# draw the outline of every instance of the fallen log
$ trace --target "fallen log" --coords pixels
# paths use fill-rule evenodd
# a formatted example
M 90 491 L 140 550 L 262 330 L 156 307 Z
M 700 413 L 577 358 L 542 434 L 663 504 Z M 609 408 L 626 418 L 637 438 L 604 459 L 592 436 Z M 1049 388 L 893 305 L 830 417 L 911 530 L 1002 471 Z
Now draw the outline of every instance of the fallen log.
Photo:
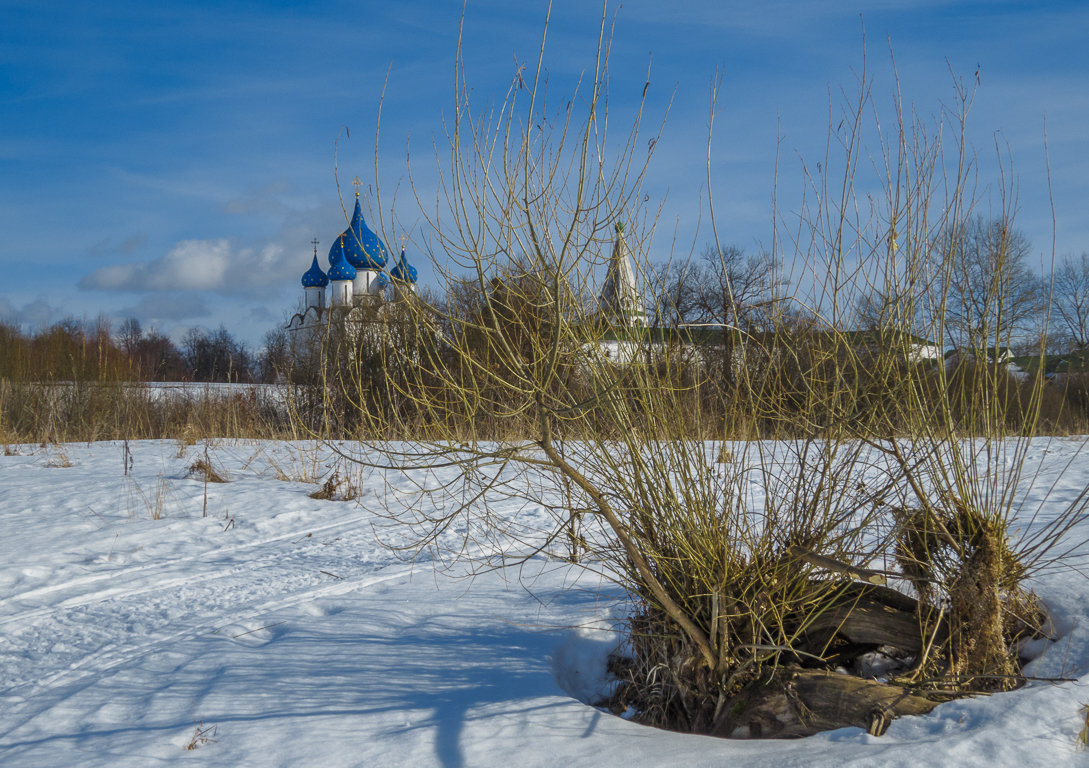
M 875 735 L 882 735 L 892 720 L 900 716 L 924 714 L 932 710 L 938 703 L 897 686 L 843 674 L 796 668 L 786 668 L 774 674 L 771 680 L 759 679 L 746 686 L 739 695 L 727 702 L 712 728 L 712 735 L 733 738 L 798 738 L 833 729 L 852 726 L 862 728 Z

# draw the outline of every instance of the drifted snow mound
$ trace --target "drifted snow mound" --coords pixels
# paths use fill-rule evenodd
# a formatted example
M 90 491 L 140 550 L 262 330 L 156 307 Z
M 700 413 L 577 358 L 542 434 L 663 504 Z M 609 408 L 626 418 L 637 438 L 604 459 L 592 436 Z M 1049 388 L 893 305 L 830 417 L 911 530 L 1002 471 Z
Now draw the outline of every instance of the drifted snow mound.
M 607 675 L 607 663 L 609 655 L 616 651 L 623 641 L 623 635 L 619 626 L 613 622 L 602 620 L 589 626 L 585 626 L 569 631 L 557 645 L 551 657 L 553 673 L 558 684 L 568 695 L 584 703 L 594 706 L 601 706 L 614 693 L 616 682 Z

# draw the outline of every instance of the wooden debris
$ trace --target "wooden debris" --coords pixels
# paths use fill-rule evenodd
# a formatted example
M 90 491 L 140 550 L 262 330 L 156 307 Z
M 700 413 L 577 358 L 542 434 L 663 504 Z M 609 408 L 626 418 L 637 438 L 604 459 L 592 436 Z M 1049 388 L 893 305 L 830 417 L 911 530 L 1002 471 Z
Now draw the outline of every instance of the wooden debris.
M 726 704 L 711 731 L 712 735 L 735 738 L 797 738 L 836 728 L 856 726 L 876 735 L 882 735 L 892 720 L 900 716 L 924 714 L 932 710 L 938 702 L 914 694 L 898 686 L 827 671 L 787 668 L 776 674 L 772 680 L 757 680 L 745 688 L 741 694 Z

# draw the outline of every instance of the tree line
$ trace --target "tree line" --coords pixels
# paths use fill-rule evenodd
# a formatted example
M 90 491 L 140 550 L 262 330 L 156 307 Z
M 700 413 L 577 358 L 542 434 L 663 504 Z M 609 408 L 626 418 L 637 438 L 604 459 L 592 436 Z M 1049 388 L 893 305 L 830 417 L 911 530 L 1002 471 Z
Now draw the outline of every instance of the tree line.
M 157 329 L 144 329 L 136 318 L 125 319 L 115 331 L 109 321 L 103 318 L 90 322 L 69 318 L 35 332 L 28 332 L 11 323 L 0 323 L 0 379 L 24 382 L 83 381 L 177 381 L 249 383 L 275 380 L 275 369 L 265 352 L 256 354 L 222 325 L 214 330 L 190 328 L 179 345 Z
M 912 328 L 942 348 L 982 352 L 997 346 L 1008 347 L 1014 355 L 1066 355 L 1089 350 L 1089 252 L 1061 257 L 1050 270 L 1034 263 L 1033 247 L 1025 234 L 1003 222 L 976 215 L 934 237 L 925 268 L 912 276 L 894 271 L 878 275 L 861 273 L 846 324 L 859 331 L 877 331 L 885 327 Z M 680 264 L 665 263 L 650 271 L 650 316 L 662 326 L 728 326 L 746 333 L 769 332 L 784 315 L 802 320 L 811 313 L 794 296 L 788 274 L 790 270 L 772 256 L 748 254 L 737 246 L 707 247 L 699 257 Z
M 279 328 L 266 335 L 264 361 L 285 380 L 325 392 L 300 401 L 300 414 L 312 429 L 342 434 L 369 433 L 406 439 L 436 428 L 458 430 L 471 421 L 477 431 L 504 434 L 529 430 L 524 385 L 548 360 L 560 334 L 565 357 L 548 380 L 547 396 L 575 402 L 591 401 L 602 381 L 588 381 L 584 356 L 597 344 L 643 345 L 642 362 L 651 368 L 637 375 L 621 366 L 603 377 L 638 410 L 641 393 L 628 385 L 640 378 L 684 401 L 693 436 L 767 437 L 808 433 L 833 420 L 862 427 L 879 418 L 888 430 L 907 429 L 895 389 L 910 378 L 921 397 L 946 400 L 959 429 L 971 434 L 983 429 L 973 400 L 979 387 L 990 386 L 1008 429 L 1016 429 L 1041 397 L 1039 431 L 1081 431 L 1089 421 L 1089 376 L 1072 367 L 1063 385 L 1038 393 L 1032 380 L 1006 367 L 1007 358 L 990 354 L 997 347 L 1051 366 L 1058 358 L 1041 360 L 1041 353 L 1070 356 L 1089 340 L 1089 256 L 1062 261 L 1050 277 L 1032 266 L 1032 248 L 1026 235 L 1002 222 L 975 216 L 927 241 L 926 265 L 910 276 L 895 271 L 906 258 L 892 247 L 885 256 L 892 271 L 858 278 L 838 325 L 788 277 L 791 270 L 766 254 L 751 255 L 736 247 L 710 248 L 686 264 L 661 264 L 645 271 L 648 328 L 610 329 L 588 284 L 548 275 L 525 257 L 472 278 L 450 278 L 442 291 L 431 291 L 381 308 L 355 309 L 356 329 L 331 312 L 325 330 L 297 340 Z M 936 364 L 944 350 L 957 350 L 959 363 L 938 374 Z M 910 345 L 930 341 L 930 358 L 918 354 Z M 419 380 L 401 381 L 405 368 L 415 368 Z M 475 401 L 464 403 L 457 393 L 474 391 Z

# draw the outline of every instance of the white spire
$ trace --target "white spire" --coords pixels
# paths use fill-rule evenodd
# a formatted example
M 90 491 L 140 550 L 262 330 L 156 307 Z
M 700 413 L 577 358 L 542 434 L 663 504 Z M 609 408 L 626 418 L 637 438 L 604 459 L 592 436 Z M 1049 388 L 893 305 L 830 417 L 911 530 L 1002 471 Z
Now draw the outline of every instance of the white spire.
M 646 312 L 639 294 L 634 273 L 629 256 L 629 251 L 623 235 L 623 224 L 619 222 L 616 226 L 616 237 L 613 250 L 600 299 L 600 306 L 611 322 L 623 326 L 646 326 L 647 322 Z

